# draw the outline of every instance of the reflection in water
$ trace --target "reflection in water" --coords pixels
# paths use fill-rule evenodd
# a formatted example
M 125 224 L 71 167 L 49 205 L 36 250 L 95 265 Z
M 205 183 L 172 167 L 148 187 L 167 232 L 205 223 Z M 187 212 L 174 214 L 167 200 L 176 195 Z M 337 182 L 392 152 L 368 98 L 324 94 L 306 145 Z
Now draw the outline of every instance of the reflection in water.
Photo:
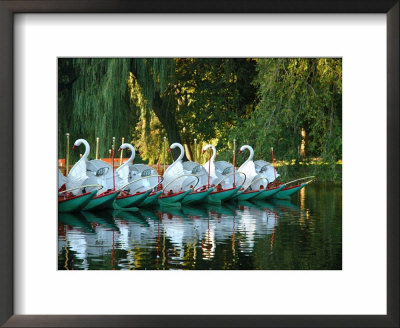
M 216 205 L 183 206 L 180 208 L 160 207 L 152 209 L 124 210 L 59 214 L 58 239 L 59 269 L 109 270 L 116 269 L 281 269 L 341 269 L 341 194 L 333 193 L 331 189 L 310 185 L 290 201 L 262 201 L 231 203 Z

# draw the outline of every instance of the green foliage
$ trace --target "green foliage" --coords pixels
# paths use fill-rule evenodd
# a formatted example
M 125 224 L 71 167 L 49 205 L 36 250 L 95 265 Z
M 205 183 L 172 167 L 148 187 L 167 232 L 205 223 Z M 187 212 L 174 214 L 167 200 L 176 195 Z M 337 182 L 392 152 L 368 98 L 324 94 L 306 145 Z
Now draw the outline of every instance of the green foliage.
M 165 130 L 155 114 L 151 113 L 150 119 L 150 123 L 146 122 L 145 118 L 137 123 L 136 128 L 133 134 L 133 142 L 135 149 L 139 152 L 142 159 L 147 161 L 149 164 L 153 164 L 157 163 L 159 158 L 162 162 L 163 156 L 163 137 L 161 137 L 165 135 Z M 146 133 L 147 129 L 146 128 L 147 124 L 149 127 L 150 134 Z M 166 145 L 169 145 L 168 140 Z
M 247 112 L 251 111 L 256 93 L 255 87 L 250 84 L 256 73 L 254 61 L 250 59 L 234 58 L 186 58 L 184 59 L 176 59 L 176 94 L 178 98 L 178 106 L 176 116 L 185 142 L 190 143 L 196 138 L 201 141 L 209 141 L 214 138 L 218 138 L 218 152 L 223 150 L 228 146 L 230 129 L 235 126 L 238 119 L 245 117 Z
M 299 147 L 302 141 L 301 128 L 305 130 L 305 151 L 307 157 L 321 157 L 333 162 L 341 158 L 341 110 L 342 106 L 341 93 L 342 70 L 341 59 L 323 58 L 296 58 L 282 59 L 257 59 L 257 76 L 253 84 L 257 87 L 258 104 L 249 118 L 244 118 L 235 128 L 231 135 L 239 139 L 240 144 L 247 143 L 253 146 L 257 158 L 271 159 L 270 147 L 274 147 L 274 155 L 280 159 L 288 159 L 299 158 Z
M 59 74 L 59 82 L 68 81 L 68 76 L 77 76 L 69 88 L 65 88 L 59 92 L 59 156 L 65 159 L 66 145 L 65 133 L 69 132 L 71 136 L 70 143 L 71 148 L 76 139 L 83 138 L 87 140 L 91 146 L 90 158 L 95 158 L 96 137 L 100 137 L 99 157 L 108 157 L 108 151 L 112 145 L 112 138 L 116 136 L 116 149 L 123 136 L 129 142 L 133 127 L 138 118 L 137 113 L 130 100 L 127 82 L 129 76 L 130 64 L 130 59 L 83 58 L 69 59 L 59 58 L 59 66 L 65 70 Z M 71 156 L 71 162 L 78 160 L 78 152 L 73 152 Z
M 133 74 L 130 75 L 131 80 L 129 84 L 132 98 L 141 109 L 141 118 L 146 120 L 147 124 L 145 126 L 147 134 L 149 133 L 150 122 L 151 118 L 151 111 L 153 108 L 153 102 L 157 93 L 162 94 L 166 91 L 167 87 L 174 82 L 174 58 L 134 58 L 132 61 L 132 68 Z

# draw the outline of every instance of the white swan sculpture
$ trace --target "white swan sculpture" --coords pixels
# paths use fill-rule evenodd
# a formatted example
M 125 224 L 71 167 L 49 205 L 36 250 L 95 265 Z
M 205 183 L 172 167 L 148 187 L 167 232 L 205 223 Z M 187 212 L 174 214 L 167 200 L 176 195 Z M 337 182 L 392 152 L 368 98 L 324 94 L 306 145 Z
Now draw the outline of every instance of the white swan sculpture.
M 187 170 L 186 173 L 183 165 L 182 160 L 184 154 L 184 150 L 183 146 L 179 143 L 174 143 L 170 146 L 169 151 L 173 149 L 178 147 L 181 151 L 179 157 L 168 167 L 164 173 L 163 178 L 163 186 L 167 186 L 168 192 L 171 191 L 175 193 L 188 190 L 192 188 L 197 182 L 197 178 L 187 176 Z
M 66 189 L 71 189 L 75 190 L 72 190 L 73 195 L 77 195 L 81 193 L 80 189 L 74 189 L 75 188 L 82 186 L 88 178 L 87 171 L 87 159 L 90 152 L 90 147 L 87 141 L 83 139 L 79 139 L 75 141 L 73 146 L 73 150 L 82 144 L 85 146 L 85 151 L 83 155 L 75 165 L 71 169 L 67 177 L 66 185 Z
M 203 147 L 202 153 L 211 148 L 213 153 L 210 159 L 202 166 L 208 172 L 206 173 L 210 172 L 210 185 L 214 185 L 220 183 L 223 189 L 228 189 L 233 188 L 234 182 L 237 186 L 242 184 L 245 179 L 245 175 L 235 172 L 235 180 L 233 174 L 234 170 L 232 164 L 226 161 L 215 161 L 216 155 L 216 147 L 210 144 L 208 144 Z
M 138 192 L 144 192 L 149 190 L 155 187 L 159 184 L 158 174 L 156 170 L 149 166 L 144 164 L 133 164 L 134 159 L 136 154 L 135 149 L 130 143 L 125 143 L 120 146 L 119 151 L 127 148 L 131 150 L 131 155 L 129 159 L 118 168 L 117 167 L 116 174 L 117 178 L 116 185 L 119 190 L 128 184 L 129 184 L 124 190 L 130 194 L 134 194 Z M 137 183 L 133 183 L 134 181 L 138 181 Z
M 204 169 L 209 173 L 210 177 L 210 185 L 212 185 L 216 183 L 223 178 L 219 171 L 218 173 L 215 168 L 216 149 L 214 145 L 208 144 L 204 146 L 202 150 L 202 154 L 204 154 L 210 147 L 212 150 L 212 155 L 210 159 L 203 166 Z
M 120 189 L 125 186 L 131 181 L 129 181 L 130 173 L 130 164 L 132 164 L 134 160 L 136 154 L 135 149 L 132 145 L 128 143 L 123 143 L 118 150 L 119 152 L 123 149 L 127 149 L 128 148 L 131 152 L 131 154 L 128 160 L 129 161 L 124 162 L 121 166 L 117 168 L 115 172 L 116 180 L 115 184 L 117 189 Z
M 259 190 L 261 186 L 266 187 L 269 183 L 267 179 L 257 173 L 253 159 L 254 155 L 254 151 L 252 147 L 248 145 L 243 145 L 239 151 L 240 155 L 245 149 L 249 149 L 250 154 L 247 160 L 239 167 L 238 171 L 244 173 L 246 176 L 246 180 L 243 186 L 245 190 L 249 188 L 252 190 Z
M 101 160 L 91 160 L 87 162 L 87 174 L 89 178 L 85 183 L 90 185 L 95 184 L 104 186 L 96 194 L 99 195 L 107 190 L 114 189 L 114 182 L 112 166 L 109 164 Z
M 256 160 L 258 161 L 254 161 L 256 172 L 267 179 L 270 184 L 272 182 L 281 175 L 274 168 L 270 163 L 263 160 Z
M 98 190 L 97 195 L 101 194 L 103 192 L 113 188 L 113 181 L 112 166 L 100 160 L 94 160 L 88 161 L 88 156 L 90 152 L 90 147 L 88 142 L 84 139 L 79 139 L 74 142 L 73 150 L 82 144 L 85 146 L 85 152 L 77 163 L 73 166 L 67 177 L 66 189 L 70 189 L 85 185 L 100 185 L 104 187 Z M 82 191 L 78 189 L 71 192 L 76 195 Z M 88 187 L 85 191 L 91 191 L 96 187 Z

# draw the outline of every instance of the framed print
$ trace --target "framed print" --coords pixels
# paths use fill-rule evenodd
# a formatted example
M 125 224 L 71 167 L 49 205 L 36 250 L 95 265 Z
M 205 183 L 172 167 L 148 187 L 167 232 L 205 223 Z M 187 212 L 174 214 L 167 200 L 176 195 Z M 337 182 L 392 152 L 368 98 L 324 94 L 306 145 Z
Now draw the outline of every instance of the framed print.
M 2 192 L 0 305 L 1 323 L 5 326 L 161 326 L 166 324 L 176 326 L 398 326 L 398 186 L 398 46 L 399 2 L 356 1 L 339 5 L 335 1 L 301 3 L 290 1 L 185 4 L 181 2 L 137 2 L 1 1 L 1 56 L 2 148 L 14 151 L 1 159 Z M 290 202 L 265 198 L 294 191 Z M 233 200 L 217 199 L 227 192 Z M 331 181 L 339 179 L 339 188 Z

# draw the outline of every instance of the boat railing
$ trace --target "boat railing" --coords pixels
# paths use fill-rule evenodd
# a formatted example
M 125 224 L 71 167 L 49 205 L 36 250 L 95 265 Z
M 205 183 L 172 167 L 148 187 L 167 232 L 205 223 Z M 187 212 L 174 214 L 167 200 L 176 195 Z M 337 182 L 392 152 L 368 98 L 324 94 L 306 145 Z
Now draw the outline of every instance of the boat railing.
M 84 185 L 68 189 L 61 191 L 58 192 L 59 197 L 60 196 L 65 193 L 71 192 L 78 189 L 91 188 L 96 188 L 97 186 L 98 190 L 100 190 L 104 187 L 103 186 L 99 184 L 94 184 L 90 185 Z
M 284 184 L 287 186 L 290 185 L 296 182 L 302 181 L 310 179 L 309 181 L 305 182 L 305 184 L 309 184 L 310 183 L 314 180 L 315 176 L 307 176 L 309 177 L 305 177 L 293 180 Z
M 243 191 L 247 191 L 250 186 L 254 183 L 260 180 L 266 180 L 267 182 L 266 187 L 268 184 L 268 179 L 265 177 L 259 177 L 257 178 L 256 178 L 253 180 L 251 182 Z
M 245 173 L 241 172 L 233 172 L 231 173 L 230 173 L 225 176 L 219 181 L 216 184 L 215 182 L 216 187 L 217 185 L 222 183 L 223 181 L 229 177 L 234 176 L 232 175 L 240 174 L 238 175 L 242 174 L 244 177 L 244 181 L 240 184 L 243 185 L 245 183 L 246 179 L 247 178 Z M 237 182 L 236 185 L 238 185 Z
M 193 177 L 197 179 L 197 181 L 195 185 L 190 188 L 194 190 L 198 183 L 199 183 L 200 179 L 196 175 L 190 174 L 184 174 L 182 175 L 181 175 L 177 177 L 170 181 L 167 185 L 163 187 L 162 192 L 163 190 L 163 194 L 164 192 L 168 186 L 172 184 L 174 182 L 183 177 Z
M 163 180 L 163 177 L 159 175 L 151 175 L 143 177 L 142 177 L 130 182 L 119 189 L 122 191 L 127 187 L 139 181 L 146 180 L 144 179 L 157 178 L 161 180 L 156 184 L 153 186 L 149 188 L 144 191 L 145 192 L 149 191 L 153 189 L 161 184 Z

